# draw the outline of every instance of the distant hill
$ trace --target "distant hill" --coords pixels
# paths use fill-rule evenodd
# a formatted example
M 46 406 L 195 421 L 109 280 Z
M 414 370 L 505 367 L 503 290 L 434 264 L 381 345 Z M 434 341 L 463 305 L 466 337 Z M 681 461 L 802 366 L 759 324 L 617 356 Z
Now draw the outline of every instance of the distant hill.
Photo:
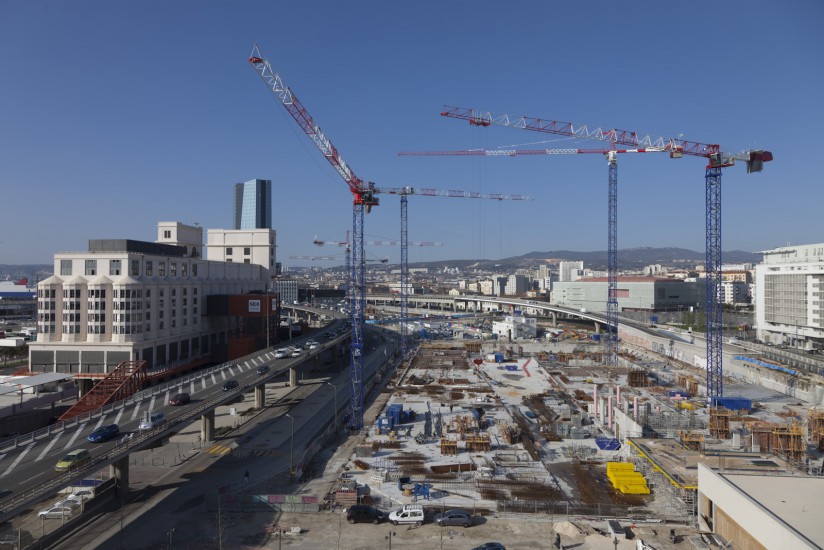
M 530 252 L 524 255 L 496 260 L 456 260 L 419 263 L 415 266 L 444 267 L 459 267 L 463 269 L 506 270 L 521 268 L 530 268 L 542 264 L 564 261 L 583 261 L 586 268 L 594 269 L 606 269 L 607 261 L 607 251 L 594 251 L 586 252 L 563 250 L 541 252 Z M 657 264 L 673 267 L 691 267 L 702 265 L 705 259 L 705 253 L 680 248 L 668 247 L 664 248 L 639 247 L 618 250 L 618 269 L 632 269 Z M 762 261 L 762 254 L 736 250 L 722 252 L 722 259 L 725 264 L 736 263 L 758 263 Z

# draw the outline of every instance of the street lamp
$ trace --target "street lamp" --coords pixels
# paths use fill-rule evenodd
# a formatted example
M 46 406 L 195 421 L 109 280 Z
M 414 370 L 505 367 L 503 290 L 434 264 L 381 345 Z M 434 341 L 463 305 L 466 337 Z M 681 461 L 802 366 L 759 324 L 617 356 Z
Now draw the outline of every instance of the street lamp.
M 335 430 L 337 430 L 338 422 L 338 417 L 337 394 L 337 385 L 331 383 L 327 381 L 325 384 L 326 385 L 333 387 L 334 391 L 334 399 L 335 407 L 334 414 L 335 426 Z
M 294 429 L 294 418 L 290 414 L 286 413 L 285 416 L 291 419 L 291 424 L 290 447 L 290 467 L 289 471 L 290 475 L 290 479 L 294 475 L 293 468 L 293 451 Z

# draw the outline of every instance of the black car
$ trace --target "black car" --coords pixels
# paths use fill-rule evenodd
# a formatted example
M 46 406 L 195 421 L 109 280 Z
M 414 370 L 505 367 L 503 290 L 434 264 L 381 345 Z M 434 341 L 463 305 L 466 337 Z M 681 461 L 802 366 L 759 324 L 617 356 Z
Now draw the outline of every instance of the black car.
M 184 405 L 190 402 L 192 397 L 187 393 L 178 393 L 170 399 L 169 403 L 173 406 L 179 406 Z
M 266 374 L 270 371 L 270 367 L 267 365 L 263 365 L 259 367 L 258 367 L 256 371 L 258 375 L 262 375 Z
M 502 543 L 494 542 L 488 542 L 478 546 L 471 549 L 474 550 L 506 550 L 504 545 Z
M 467 510 L 459 509 L 452 509 L 435 515 L 435 523 L 441 526 L 458 526 L 469 527 L 472 522 L 472 516 Z
M 353 505 L 347 512 L 347 521 L 351 524 L 364 522 L 369 523 L 378 524 L 386 519 L 386 513 L 371 506 L 363 505 Z
M 230 379 L 225 382 L 223 386 L 223 391 L 228 391 L 238 387 L 239 385 L 238 381 L 233 379 Z

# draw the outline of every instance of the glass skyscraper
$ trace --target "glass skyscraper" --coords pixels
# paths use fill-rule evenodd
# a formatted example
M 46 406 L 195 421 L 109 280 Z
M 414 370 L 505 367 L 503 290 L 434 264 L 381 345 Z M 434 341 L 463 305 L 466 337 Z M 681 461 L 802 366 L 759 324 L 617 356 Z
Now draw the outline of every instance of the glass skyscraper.
M 271 229 L 271 180 L 254 179 L 243 183 L 235 184 L 234 205 L 234 229 Z

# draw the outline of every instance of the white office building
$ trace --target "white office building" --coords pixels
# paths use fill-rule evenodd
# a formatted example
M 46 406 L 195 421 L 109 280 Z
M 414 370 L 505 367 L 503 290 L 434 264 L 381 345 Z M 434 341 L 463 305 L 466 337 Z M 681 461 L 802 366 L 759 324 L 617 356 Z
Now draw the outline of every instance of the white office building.
M 793 345 L 807 349 L 824 345 L 824 244 L 812 244 L 777 248 L 763 252 L 765 260 L 755 268 L 755 305 L 757 337 L 766 342 Z
M 492 330 L 493 334 L 497 334 L 499 338 L 535 338 L 537 334 L 537 319 L 533 317 L 526 317 L 519 315 L 513 316 L 506 316 L 503 321 L 493 321 Z
M 570 282 L 575 281 L 584 276 L 584 265 L 583 261 L 563 261 L 559 263 L 558 274 L 560 282 Z
M 298 302 L 299 298 L 298 286 L 298 281 L 293 279 L 275 279 L 273 282 L 273 286 L 274 292 L 278 294 L 282 303 L 287 304 L 294 304 Z

